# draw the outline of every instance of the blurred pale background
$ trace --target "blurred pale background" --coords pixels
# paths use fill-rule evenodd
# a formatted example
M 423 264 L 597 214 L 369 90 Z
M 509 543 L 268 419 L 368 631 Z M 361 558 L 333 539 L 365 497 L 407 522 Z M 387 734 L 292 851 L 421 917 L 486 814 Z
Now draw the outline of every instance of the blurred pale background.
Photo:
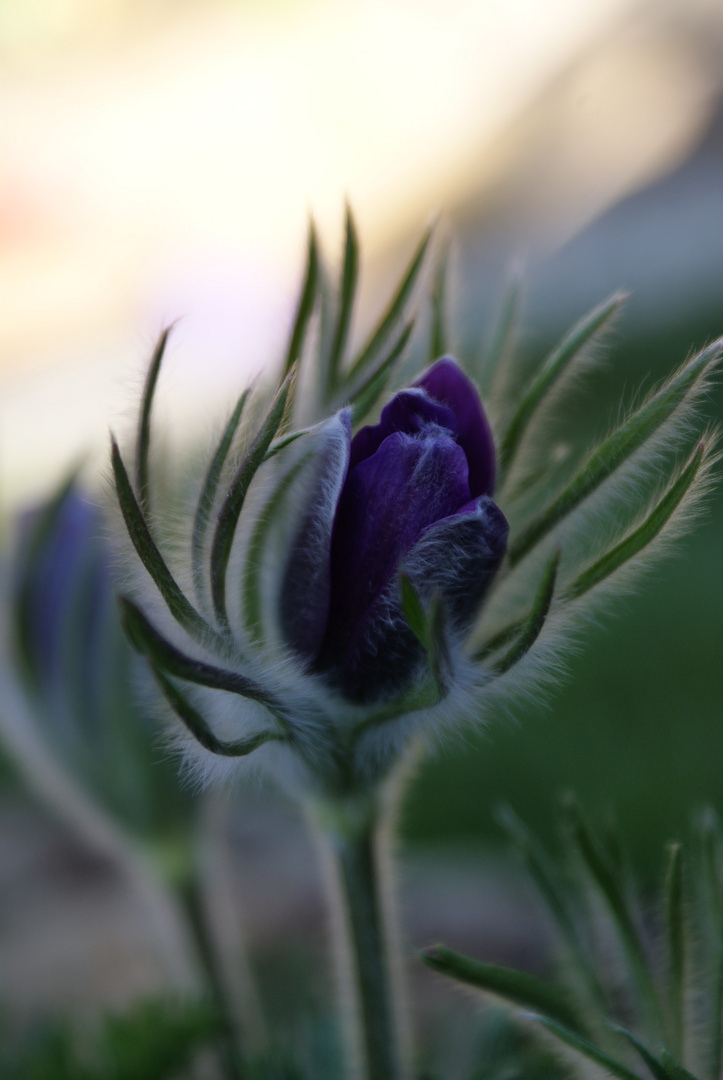
M 78 456 L 91 450 L 101 462 L 109 428 L 130 409 L 142 364 L 161 325 L 180 316 L 163 397 L 183 430 L 206 426 L 205 406 L 232 392 L 263 364 L 276 360 L 289 323 L 308 214 L 313 212 L 331 254 L 337 253 L 344 197 L 354 206 L 365 248 L 369 297 L 432 215 L 478 225 L 476 279 L 459 284 L 462 299 L 483 311 L 496 296 L 498 271 L 514 257 L 533 263 L 565 242 L 609 205 L 675 167 L 702 138 L 723 78 L 723 13 L 717 0 L 386 0 L 235 2 L 231 0 L 2 0 L 0 14 L 0 477 L 5 510 L 50 487 Z M 555 304 L 553 321 L 578 315 L 586 296 Z

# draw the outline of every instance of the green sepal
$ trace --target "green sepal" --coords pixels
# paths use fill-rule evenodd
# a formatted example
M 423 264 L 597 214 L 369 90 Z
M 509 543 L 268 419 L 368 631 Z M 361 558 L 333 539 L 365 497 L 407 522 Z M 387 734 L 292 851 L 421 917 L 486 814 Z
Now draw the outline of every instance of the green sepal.
M 667 942 L 669 993 L 669 1008 L 671 1027 L 671 1046 L 678 1057 L 682 1057 L 685 1028 L 685 970 L 686 948 L 685 919 L 684 871 L 682 850 L 680 844 L 670 844 L 669 859 L 665 884 L 665 925 Z
M 567 997 L 555 987 L 546 983 L 532 975 L 499 965 L 474 960 L 441 945 L 422 950 L 420 958 L 426 966 L 457 981 L 498 997 L 515 1007 L 536 1012 L 575 1029 L 579 1028 L 579 1020 Z
M 129 640 L 137 652 L 148 657 L 154 667 L 168 674 L 192 683 L 228 692 L 257 701 L 279 716 L 281 710 L 274 698 L 252 680 L 238 673 L 225 670 L 188 656 L 164 638 L 143 613 L 129 598 L 121 596 L 119 600 L 122 624 Z
M 518 663 L 530 650 L 539 636 L 546 620 L 553 598 L 560 558 L 560 550 L 557 548 L 546 565 L 532 606 L 511 648 L 492 668 L 496 675 L 503 674 Z
M 347 377 L 351 379 L 363 372 L 381 351 L 387 339 L 402 316 L 408 300 L 416 284 L 432 234 L 431 228 L 424 234 L 420 243 L 415 251 L 398 289 L 389 306 L 366 344 L 350 366 Z
M 702 441 L 696 448 L 684 468 L 670 485 L 642 523 L 579 575 L 565 591 L 565 599 L 573 600 L 579 598 L 595 586 L 603 581 L 643 550 L 656 538 L 677 508 L 696 479 L 705 456 L 706 446 Z
M 310 220 L 307 248 L 307 258 L 305 275 L 298 304 L 296 316 L 286 355 L 283 371 L 283 377 L 287 376 L 296 362 L 300 361 L 308 328 L 317 297 L 319 272 L 319 263 L 318 250 L 314 223 Z
M 162 596 L 170 612 L 177 622 L 194 637 L 206 640 L 214 636 L 214 632 L 185 596 L 164 560 L 152 537 L 131 485 L 116 441 L 112 437 L 112 466 L 119 503 L 130 538 L 142 562 Z
M 443 598 L 437 590 L 432 595 L 426 612 L 417 592 L 407 574 L 403 569 L 399 575 L 402 606 L 409 626 L 425 650 L 430 671 L 439 692 L 440 701 L 448 693 L 451 667 L 451 659 L 449 654 L 447 624 Z
M 238 757 L 247 756 L 263 744 L 273 740 L 282 740 L 284 736 L 274 732 L 263 732 L 232 742 L 221 740 L 216 737 L 205 719 L 182 692 L 165 674 L 161 669 L 151 662 L 151 670 L 167 702 L 199 744 L 205 749 L 216 755 L 230 757 Z
M 136 470 L 136 484 L 139 504 L 145 514 L 149 513 L 149 466 L 150 426 L 152 407 L 159 374 L 168 339 L 173 326 L 168 326 L 161 334 L 151 359 L 143 390 L 137 435 L 135 460 Z
M 307 453 L 289 469 L 279 481 L 259 514 L 251 535 L 245 557 L 242 581 L 242 592 L 243 600 L 242 609 L 245 626 L 251 640 L 257 644 L 263 642 L 262 623 L 262 562 L 265 545 L 270 530 L 277 519 L 289 489 L 302 469 L 311 459 L 311 453 Z
M 723 345 L 718 341 L 701 352 L 674 375 L 591 453 L 583 467 L 551 504 L 534 517 L 510 546 L 508 554 L 510 566 L 514 566 L 538 544 L 544 537 L 585 500 L 614 472 L 628 460 L 668 420 L 700 383 L 710 369 L 720 358 Z
M 594 1063 L 606 1070 L 618 1080 L 642 1080 L 639 1074 L 635 1073 L 626 1066 L 571 1030 L 553 1020 L 539 1017 L 537 1022 L 554 1037 Z
M 332 399 L 340 382 L 341 365 L 350 329 L 359 270 L 359 247 L 356 229 L 350 207 L 347 203 L 345 223 L 345 240 L 339 294 L 339 305 L 327 368 L 327 400 Z
M 292 367 L 274 398 L 266 418 L 248 450 L 232 481 L 218 515 L 211 553 L 211 581 L 213 605 L 216 616 L 222 626 L 229 627 L 226 604 L 226 574 L 236 528 L 250 484 L 264 460 L 283 418 L 287 400 L 296 368 Z
M 225 427 L 205 476 L 193 521 L 191 547 L 192 565 L 194 581 L 200 586 L 202 579 L 203 546 L 222 470 L 239 426 L 246 402 L 250 392 L 247 388 L 241 395 Z
M 417 592 L 406 573 L 402 571 L 399 575 L 402 604 L 407 623 L 425 650 L 429 648 L 429 636 L 427 620 L 427 616 Z
M 625 294 L 616 293 L 578 322 L 549 355 L 523 395 L 516 410 L 499 442 L 498 459 L 501 484 L 510 467 L 532 418 L 545 397 L 579 353 L 617 312 L 625 299 Z

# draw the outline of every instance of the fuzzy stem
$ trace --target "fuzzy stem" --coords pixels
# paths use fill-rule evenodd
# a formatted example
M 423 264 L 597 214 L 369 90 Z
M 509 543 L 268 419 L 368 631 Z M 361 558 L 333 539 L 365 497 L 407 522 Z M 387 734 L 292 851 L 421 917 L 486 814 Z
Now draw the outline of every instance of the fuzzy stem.
M 341 925 L 349 985 L 348 1063 L 349 1075 L 367 1080 L 403 1080 L 407 1076 L 400 1044 L 399 1004 L 392 975 L 392 938 L 385 901 L 387 893 L 384 880 L 386 864 L 381 851 L 384 816 L 376 799 L 357 812 L 348 813 L 349 806 L 326 806 L 317 818 L 332 858 L 335 882 L 341 910 Z

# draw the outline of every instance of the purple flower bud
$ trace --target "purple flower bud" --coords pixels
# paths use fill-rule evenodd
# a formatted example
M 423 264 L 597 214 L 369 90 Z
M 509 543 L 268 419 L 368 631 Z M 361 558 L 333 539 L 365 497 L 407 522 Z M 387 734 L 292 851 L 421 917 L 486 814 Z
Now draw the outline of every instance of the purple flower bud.
M 423 649 L 407 624 L 400 602 L 399 571 L 404 568 L 424 601 L 435 591 L 441 592 L 454 631 L 467 631 L 504 555 L 508 530 L 507 522 L 491 498 L 495 473 L 494 444 L 476 388 L 451 358 L 437 361 L 412 388 L 397 393 L 384 409 L 378 424 L 361 429 L 351 440 L 349 413 L 339 414 L 320 460 L 309 512 L 294 543 L 285 574 L 281 616 L 285 639 L 310 666 L 353 703 L 371 703 L 403 689 L 424 661 Z

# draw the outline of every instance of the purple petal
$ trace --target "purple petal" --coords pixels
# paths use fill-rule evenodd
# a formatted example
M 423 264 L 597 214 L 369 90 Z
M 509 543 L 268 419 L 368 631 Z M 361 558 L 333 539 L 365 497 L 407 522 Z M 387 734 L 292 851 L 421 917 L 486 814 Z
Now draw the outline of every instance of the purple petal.
M 282 632 L 287 643 L 301 656 L 310 660 L 316 657 L 323 640 L 328 618 L 331 587 L 330 563 L 332 534 L 338 501 L 347 473 L 351 440 L 351 411 L 346 409 L 322 426 L 316 435 L 322 443 L 315 456 L 315 470 L 307 496 L 308 512 L 304 517 L 293 542 L 284 574 L 280 600 L 280 615 Z
M 493 494 L 495 479 L 495 454 L 493 436 L 476 388 L 452 358 L 444 357 L 429 368 L 414 385 L 424 389 L 434 401 L 446 406 L 453 411 L 457 422 L 453 428 L 469 462 L 469 482 L 472 497 Z
M 400 432 L 388 436 L 375 454 L 359 463 L 349 474 L 339 503 L 332 545 L 332 593 L 327 632 L 318 665 L 320 670 L 342 670 L 354 662 L 355 653 L 364 651 L 373 607 L 395 574 L 402 558 L 431 524 L 454 513 L 470 500 L 467 463 L 463 450 L 451 437 L 436 430 L 427 436 L 414 437 Z
M 508 528 L 504 515 L 489 497 L 483 495 L 452 515 L 429 526 L 401 562 L 424 601 L 436 590 L 441 591 L 452 629 L 465 634 L 473 622 L 505 554 Z M 424 663 L 424 652 L 408 625 L 401 606 L 396 573 L 376 597 L 347 645 L 335 650 L 328 645 L 326 654 L 327 672 L 346 698 L 359 704 L 368 704 L 402 691 Z
M 372 456 L 376 452 L 387 437 L 398 432 L 414 435 L 431 426 L 445 429 L 454 434 L 457 432 L 457 421 L 453 410 L 432 400 L 425 394 L 413 389 L 401 391 L 394 396 L 382 411 L 378 425 L 365 426 L 356 434 L 352 442 L 350 469 L 354 469 L 361 461 Z

